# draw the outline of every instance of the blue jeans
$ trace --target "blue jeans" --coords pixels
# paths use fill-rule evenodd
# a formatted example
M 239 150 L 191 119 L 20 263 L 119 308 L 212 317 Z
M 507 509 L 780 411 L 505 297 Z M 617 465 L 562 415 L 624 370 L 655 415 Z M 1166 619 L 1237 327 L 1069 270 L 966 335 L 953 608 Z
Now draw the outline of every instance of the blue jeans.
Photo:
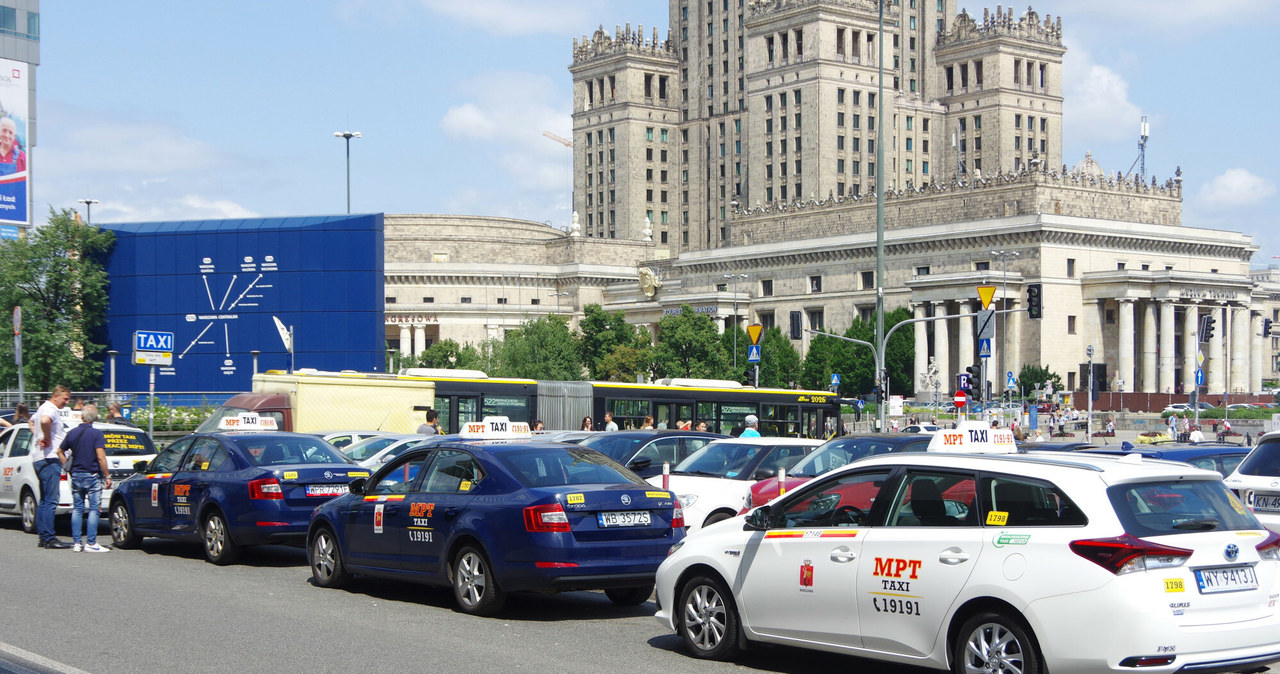
M 75 473 L 70 476 L 74 507 L 71 518 L 71 529 L 73 541 L 77 544 L 81 542 L 82 525 L 85 514 L 86 497 L 88 502 L 88 511 L 86 538 L 89 545 L 95 545 L 99 522 L 99 510 L 103 488 L 103 479 L 98 473 Z
M 37 532 L 41 541 L 53 541 L 56 537 L 54 526 L 55 514 L 60 496 L 60 485 L 62 469 L 60 461 L 56 458 L 34 462 L 41 489 L 40 502 L 37 509 L 36 518 L 36 524 Z

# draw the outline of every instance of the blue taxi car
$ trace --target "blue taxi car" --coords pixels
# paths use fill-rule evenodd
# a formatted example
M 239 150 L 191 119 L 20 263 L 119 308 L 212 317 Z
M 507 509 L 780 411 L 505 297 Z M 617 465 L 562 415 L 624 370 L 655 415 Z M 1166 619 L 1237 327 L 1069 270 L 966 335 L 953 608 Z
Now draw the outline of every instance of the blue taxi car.
M 113 544 L 119 548 L 137 548 L 144 536 L 201 541 L 207 561 L 220 565 L 233 563 L 244 546 L 304 542 L 311 513 L 319 503 L 345 493 L 350 480 L 369 476 L 369 471 L 356 465 L 320 438 L 305 434 L 274 432 L 274 419 L 246 414 L 224 420 L 218 432 L 191 434 L 172 443 L 136 473 L 118 484 L 110 500 L 109 515 Z
M 368 480 L 357 479 L 349 485 L 350 492 L 316 508 L 308 535 L 308 556 L 315 584 L 325 587 L 342 586 L 354 573 L 452 587 L 461 612 L 488 616 L 500 610 L 508 593 L 519 591 L 549 592 L 602 589 L 613 603 L 636 606 L 650 598 L 657 568 L 673 545 L 684 537 L 683 513 L 672 492 L 653 488 L 618 463 L 596 451 L 576 445 L 532 440 L 525 424 L 494 418 L 466 424 L 461 439 L 409 450 L 381 468 Z

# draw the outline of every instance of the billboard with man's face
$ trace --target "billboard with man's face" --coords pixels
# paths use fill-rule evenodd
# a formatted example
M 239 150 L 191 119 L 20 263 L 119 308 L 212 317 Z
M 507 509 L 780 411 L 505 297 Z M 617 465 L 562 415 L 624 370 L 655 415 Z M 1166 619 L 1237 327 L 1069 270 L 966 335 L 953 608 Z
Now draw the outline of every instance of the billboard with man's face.
M 28 64 L 0 58 L 0 223 L 16 223 L 26 225 L 28 221 L 28 173 L 27 168 L 29 104 Z

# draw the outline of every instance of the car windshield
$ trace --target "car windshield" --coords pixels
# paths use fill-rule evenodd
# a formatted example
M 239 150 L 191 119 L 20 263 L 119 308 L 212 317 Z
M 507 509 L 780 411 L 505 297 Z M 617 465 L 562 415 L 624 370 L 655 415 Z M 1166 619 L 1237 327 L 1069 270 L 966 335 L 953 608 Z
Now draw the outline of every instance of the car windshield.
M 893 451 L 894 445 L 881 439 L 873 438 L 837 438 L 826 443 L 796 464 L 793 468 L 788 470 L 788 474 L 799 477 L 815 477 L 865 457 Z
M 647 485 L 644 481 L 610 458 L 598 452 L 576 446 L 544 447 L 498 451 L 496 456 L 525 487 L 542 488 L 594 484 L 622 484 Z
M 110 430 L 102 429 L 105 440 L 105 455 L 110 456 L 134 456 L 156 454 L 152 440 L 143 431 L 127 430 Z
M 348 464 L 352 463 L 346 457 L 319 438 L 296 436 L 281 436 L 275 437 L 250 436 L 246 437 L 236 437 L 232 440 L 256 466 L 304 464 Z
M 399 440 L 401 438 L 385 436 L 370 438 L 350 445 L 342 450 L 345 455 L 350 459 L 357 462 L 371 458 L 383 449 Z
M 709 444 L 688 457 L 674 468 L 672 472 L 743 480 L 754 479 L 756 468 L 767 469 L 775 474 L 778 468 L 792 469 L 806 453 L 812 451 L 813 446 L 785 445 L 779 446 L 721 441 Z
M 1148 482 L 1116 485 L 1108 488 L 1109 498 L 1127 532 L 1138 537 L 1155 536 L 1200 531 L 1255 530 L 1264 528 L 1218 480 L 1161 480 Z
M 1280 476 L 1280 439 L 1269 439 L 1258 444 L 1239 465 L 1238 472 L 1244 475 L 1259 476 L 1269 476 L 1273 477 Z
M 614 433 L 605 433 L 580 441 L 581 445 L 595 450 L 606 455 L 618 463 L 625 463 L 635 454 L 641 444 L 649 438 L 621 435 Z

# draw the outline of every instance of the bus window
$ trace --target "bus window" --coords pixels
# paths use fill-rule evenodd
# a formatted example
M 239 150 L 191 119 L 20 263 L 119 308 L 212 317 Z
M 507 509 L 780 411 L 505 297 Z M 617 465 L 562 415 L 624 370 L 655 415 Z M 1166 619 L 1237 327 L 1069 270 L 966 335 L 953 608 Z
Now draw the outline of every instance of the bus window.
M 753 404 L 741 404 L 727 403 L 720 406 L 721 417 L 720 422 L 722 430 L 719 432 L 728 434 L 735 428 L 745 428 L 745 417 L 748 415 L 756 415 L 758 412 L 757 405 Z
M 618 425 L 620 430 L 627 430 L 640 428 L 645 417 L 650 414 L 650 402 L 645 400 L 608 399 L 606 403 L 606 410 L 612 413 L 614 422 Z
M 719 413 L 719 405 L 714 402 L 709 402 L 699 401 L 697 404 L 697 412 L 695 426 L 697 421 L 704 421 L 707 425 L 706 429 L 708 432 L 728 434 L 728 429 L 722 431 L 720 426 Z
M 531 423 L 529 396 L 512 396 L 490 395 L 484 395 L 483 414 L 471 420 L 478 420 L 490 416 L 504 416 L 513 421 L 525 421 Z
M 767 404 L 762 406 L 763 412 L 761 416 L 760 429 L 761 434 L 765 436 L 786 437 L 798 437 L 800 429 L 800 408 L 795 405 L 781 405 Z
M 456 398 L 457 410 L 457 417 L 459 429 L 467 422 L 479 421 L 483 418 L 480 414 L 480 405 L 478 397 L 469 397 L 459 396 Z

